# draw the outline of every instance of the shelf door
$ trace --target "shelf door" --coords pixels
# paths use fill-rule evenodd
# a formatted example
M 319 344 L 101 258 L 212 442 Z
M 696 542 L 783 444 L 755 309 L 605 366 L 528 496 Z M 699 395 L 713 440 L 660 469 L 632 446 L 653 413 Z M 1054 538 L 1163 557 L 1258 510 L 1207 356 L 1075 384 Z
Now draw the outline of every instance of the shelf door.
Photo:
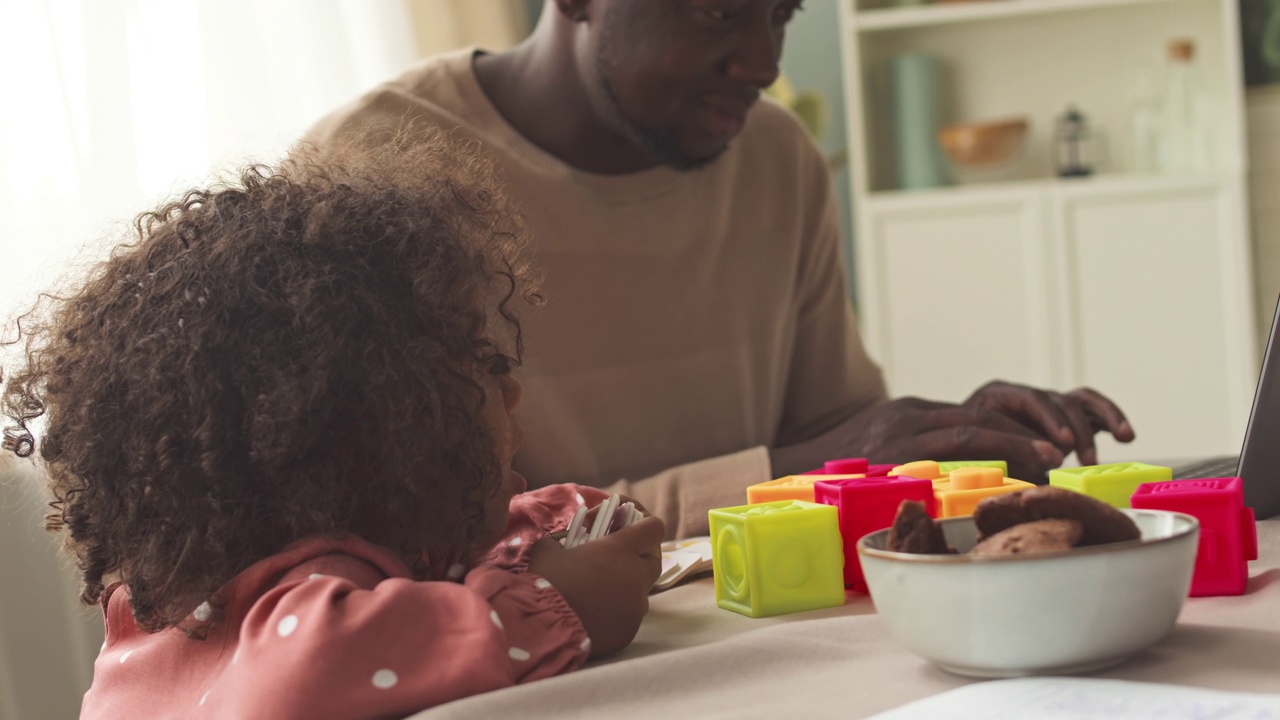
M 1058 377 L 1052 365 L 1053 312 L 1045 267 L 1043 196 L 1040 191 L 1006 192 L 969 192 L 920 204 L 907 197 L 872 205 L 870 223 L 863 224 L 868 252 L 859 261 L 869 261 L 872 272 L 860 276 L 870 284 L 868 332 L 872 350 L 883 364 L 892 394 L 960 402 L 985 381 L 998 379 L 1042 385 L 1053 384 Z
M 1073 327 L 1070 380 L 1095 387 L 1115 399 L 1132 421 L 1139 439 L 1124 447 L 1104 436 L 1098 445 L 1104 462 L 1131 459 L 1174 459 L 1237 453 L 1242 440 L 1258 366 L 1254 341 L 1248 254 L 1243 227 L 1242 181 L 1217 178 L 1158 187 L 1114 188 L 1105 193 L 1064 191 L 1059 194 L 1064 270 L 1072 301 L 1065 320 Z

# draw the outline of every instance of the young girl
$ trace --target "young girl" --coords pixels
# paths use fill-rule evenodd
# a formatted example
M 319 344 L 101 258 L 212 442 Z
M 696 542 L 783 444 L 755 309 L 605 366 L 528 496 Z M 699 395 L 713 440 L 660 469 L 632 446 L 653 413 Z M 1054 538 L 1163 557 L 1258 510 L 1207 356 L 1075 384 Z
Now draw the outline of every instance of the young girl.
M 647 593 L 658 576 L 662 522 L 653 517 L 570 551 L 544 535 L 564 528 L 578 505 L 599 503 L 599 490 L 560 485 L 525 494 L 525 479 L 510 469 L 523 432 L 512 416 L 522 389 L 510 373 L 521 357 L 516 305 L 537 297 L 519 254 L 523 236 L 488 166 L 474 151 L 437 136 L 427 142 L 299 154 L 277 168 L 252 167 L 231 184 L 195 191 L 138 218 L 135 242 L 120 247 L 82 284 L 21 321 L 26 363 L 9 377 L 3 396 L 6 448 L 26 457 L 37 449 L 33 425 L 43 423 L 39 448 L 54 499 L 47 526 L 62 533 L 82 576 L 82 601 L 102 605 L 107 632 L 82 718 L 398 718 L 453 699 L 571 671 L 587 659 L 628 645 L 647 609 Z

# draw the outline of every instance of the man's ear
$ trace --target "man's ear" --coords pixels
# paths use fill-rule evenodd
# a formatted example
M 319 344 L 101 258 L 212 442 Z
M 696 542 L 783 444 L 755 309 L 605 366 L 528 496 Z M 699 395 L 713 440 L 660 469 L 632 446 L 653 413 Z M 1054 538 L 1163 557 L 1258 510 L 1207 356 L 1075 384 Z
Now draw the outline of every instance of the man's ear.
M 588 19 L 589 14 L 588 11 L 591 4 L 591 0 L 555 0 L 556 7 L 564 17 L 574 22 L 582 22 Z

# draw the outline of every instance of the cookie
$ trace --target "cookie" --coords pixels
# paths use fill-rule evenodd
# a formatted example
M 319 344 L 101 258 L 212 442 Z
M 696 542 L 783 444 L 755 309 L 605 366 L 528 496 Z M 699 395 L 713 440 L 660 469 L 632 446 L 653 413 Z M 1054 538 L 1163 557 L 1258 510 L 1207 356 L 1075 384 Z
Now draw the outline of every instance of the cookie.
M 1013 493 L 985 498 L 978 505 L 974 513 L 974 522 L 980 533 L 980 538 L 984 539 L 1019 524 L 1048 519 L 1069 519 L 1078 521 L 1081 526 L 1081 533 L 1076 545 L 1083 546 L 1134 540 L 1140 537 L 1140 531 L 1130 518 L 1117 509 L 1101 501 L 1081 493 L 1050 486 L 1041 486 Z
M 948 545 L 940 527 L 927 513 L 922 503 L 913 501 L 903 501 L 900 505 L 887 539 L 887 549 L 891 551 L 921 554 L 943 554 L 956 553 L 955 549 Z
M 1078 520 L 1062 519 L 1045 519 L 1019 524 L 1008 528 L 992 535 L 970 549 L 969 554 L 986 556 L 1021 555 L 1064 551 L 1073 548 L 1080 539 L 1082 532 L 1082 525 Z

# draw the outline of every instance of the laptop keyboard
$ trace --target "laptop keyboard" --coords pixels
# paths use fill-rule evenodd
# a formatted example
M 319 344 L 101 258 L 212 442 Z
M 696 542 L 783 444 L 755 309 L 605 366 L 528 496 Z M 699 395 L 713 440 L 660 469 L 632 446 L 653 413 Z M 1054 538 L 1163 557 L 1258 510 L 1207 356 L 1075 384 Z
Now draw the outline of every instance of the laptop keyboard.
M 1223 456 L 1189 463 L 1173 468 L 1173 477 L 1177 479 L 1214 478 L 1236 476 L 1239 460 L 1238 456 Z

